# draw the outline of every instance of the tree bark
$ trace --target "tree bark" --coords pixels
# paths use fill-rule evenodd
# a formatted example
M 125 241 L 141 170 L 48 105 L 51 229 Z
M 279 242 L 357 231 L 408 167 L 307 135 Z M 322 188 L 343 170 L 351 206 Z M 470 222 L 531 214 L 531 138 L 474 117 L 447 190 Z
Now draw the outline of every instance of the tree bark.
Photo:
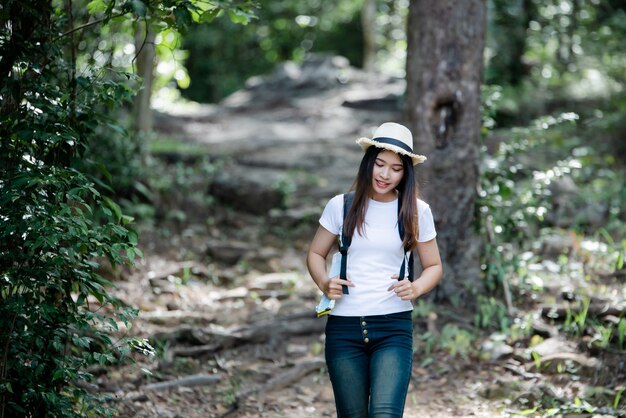
M 471 293 L 482 288 L 479 263 L 480 241 L 472 229 L 478 172 L 481 121 L 480 100 L 486 20 L 486 0 L 469 0 L 461 2 L 450 0 L 429 1 L 425 0 L 410 0 L 408 30 L 406 113 L 414 137 L 416 153 L 427 155 L 428 159 L 417 171 L 424 198 L 432 208 L 438 232 L 437 238 L 444 266 L 444 277 L 437 291 L 437 297 L 466 302 Z
M 367 71 L 373 71 L 375 66 L 376 52 L 376 0 L 364 0 L 361 12 L 361 21 L 363 33 L 364 46 L 363 57 L 363 69 Z
M 140 22 L 137 29 L 135 43 L 137 54 L 136 60 L 137 74 L 142 80 L 142 87 L 135 97 L 135 131 L 139 133 L 148 133 L 152 131 L 151 97 L 154 75 L 154 69 L 156 53 L 155 50 L 155 33 L 147 22 Z

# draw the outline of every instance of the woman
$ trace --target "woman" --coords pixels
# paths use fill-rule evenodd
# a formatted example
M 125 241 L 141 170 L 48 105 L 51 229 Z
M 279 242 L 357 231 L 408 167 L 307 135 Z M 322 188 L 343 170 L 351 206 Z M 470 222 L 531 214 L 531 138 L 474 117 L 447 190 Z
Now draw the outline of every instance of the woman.
M 334 393 L 338 417 L 401 417 L 410 380 L 412 361 L 412 301 L 435 287 L 442 275 L 442 267 L 437 245 L 433 219 L 429 206 L 418 198 L 413 166 L 427 159 L 413 152 L 413 141 L 411 133 L 407 128 L 396 123 L 383 123 L 375 132 L 373 138 L 360 138 L 357 142 L 365 151 L 354 186 L 354 197 L 345 218 L 345 231 L 352 232 L 352 241 L 348 251 L 347 268 L 347 280 L 341 280 L 339 276 L 329 278 L 326 271 L 326 259 L 341 233 L 343 224 L 343 196 L 338 194 L 328 202 L 320 219 L 320 225 L 307 254 L 307 265 L 312 278 L 323 293 L 336 302 L 327 323 L 325 357 Z M 398 273 L 405 255 L 405 249 L 416 250 L 422 266 L 422 273 L 413 283 L 406 278 L 398 279 Z M 402 241 L 398 230 L 399 221 L 404 227 L 404 236 Z M 348 294 L 342 293 L 342 285 L 349 288 Z

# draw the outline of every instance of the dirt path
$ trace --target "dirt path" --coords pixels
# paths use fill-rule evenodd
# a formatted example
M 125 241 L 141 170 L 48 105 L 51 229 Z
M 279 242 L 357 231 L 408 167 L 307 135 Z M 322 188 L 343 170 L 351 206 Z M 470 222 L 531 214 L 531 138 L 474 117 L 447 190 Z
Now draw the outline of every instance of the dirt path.
M 157 355 L 152 357 L 136 356 L 137 364 L 110 372 L 98 383 L 113 390 L 122 417 L 300 417 L 335 416 L 332 391 L 323 363 L 323 319 L 313 318 L 312 309 L 317 293 L 302 267 L 289 273 L 269 274 L 253 273 L 228 286 L 213 284 L 196 272 L 185 285 L 176 284 L 174 277 L 181 276 L 181 262 L 170 262 L 155 256 L 145 258 L 145 264 L 127 280 L 118 283 L 117 295 L 128 303 L 141 307 L 142 311 L 133 328 L 138 336 L 156 336 Z M 501 365 L 478 362 L 436 350 L 427 356 L 419 351 L 415 353 L 413 375 L 406 404 L 405 417 L 503 417 L 505 404 L 502 399 L 488 400 L 493 384 L 505 374 Z M 241 329 L 243 323 L 259 327 L 270 324 L 265 330 L 268 335 L 257 335 L 249 341 L 192 355 L 178 356 L 177 349 L 197 347 L 217 340 L 195 341 L 189 336 L 168 339 L 163 336 L 184 330 L 196 330 L 198 340 L 202 340 L 201 331 Z M 177 387 L 161 391 L 147 390 L 148 384 L 196 375 L 216 376 L 217 381 L 194 387 Z M 279 333 L 281 318 L 291 318 L 307 331 L 291 330 Z M 311 363 L 311 368 L 301 376 L 291 377 L 292 371 Z M 287 296 L 277 291 L 278 282 L 290 289 Z M 417 320 L 415 333 L 426 332 Z M 165 279 L 150 280 L 168 273 Z M 141 369 L 151 371 L 152 376 L 146 375 Z M 271 295 L 272 288 L 276 290 L 276 296 Z

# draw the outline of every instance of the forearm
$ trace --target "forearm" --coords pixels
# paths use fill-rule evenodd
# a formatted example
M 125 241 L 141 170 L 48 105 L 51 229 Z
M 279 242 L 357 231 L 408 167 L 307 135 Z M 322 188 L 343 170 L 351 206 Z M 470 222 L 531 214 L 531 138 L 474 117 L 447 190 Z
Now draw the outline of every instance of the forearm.
M 327 283 L 329 279 L 327 274 L 326 267 L 326 260 L 320 255 L 316 253 L 309 252 L 307 256 L 307 266 L 310 274 L 313 280 L 318 287 L 323 293 L 327 293 L 328 284 Z
M 419 278 L 418 278 L 412 283 L 417 290 L 418 296 L 420 296 L 429 292 L 438 284 L 441 279 L 443 271 L 441 264 L 437 264 L 428 267 L 423 270 Z

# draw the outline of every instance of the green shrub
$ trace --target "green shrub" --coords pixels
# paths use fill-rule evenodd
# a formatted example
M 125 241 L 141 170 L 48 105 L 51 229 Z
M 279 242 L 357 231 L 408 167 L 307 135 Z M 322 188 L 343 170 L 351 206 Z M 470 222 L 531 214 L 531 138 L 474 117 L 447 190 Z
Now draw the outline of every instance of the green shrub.
M 141 253 L 137 246 L 137 234 L 129 227 L 132 219 L 124 215 L 115 200 L 114 188 L 127 188 L 126 177 L 133 177 L 134 168 L 123 163 L 137 150 L 117 120 L 123 105 L 130 102 L 135 92 L 129 83 L 135 76 L 115 70 L 107 59 L 98 60 L 105 55 L 93 40 L 94 32 L 109 33 L 111 19 L 120 19 L 135 22 L 141 19 L 167 27 L 182 27 L 195 21 L 210 21 L 225 9 L 233 20 L 247 21 L 251 6 L 251 1 L 225 2 L 202 8 L 187 0 L 114 2 L 110 0 L 68 1 L 29 0 L 3 2 L 0 12 L 0 227 L 0 417 L 65 417 L 102 416 L 112 414 L 93 384 L 87 366 L 94 364 L 106 365 L 123 358 L 133 347 L 144 353 L 151 353 L 151 348 L 141 339 L 111 339 L 121 325 L 128 327 L 135 312 L 109 293 L 111 285 L 99 272 L 100 265 L 130 263 Z M 113 176 L 105 163 L 115 156 Z M 117 42 L 113 34 L 109 43 Z

